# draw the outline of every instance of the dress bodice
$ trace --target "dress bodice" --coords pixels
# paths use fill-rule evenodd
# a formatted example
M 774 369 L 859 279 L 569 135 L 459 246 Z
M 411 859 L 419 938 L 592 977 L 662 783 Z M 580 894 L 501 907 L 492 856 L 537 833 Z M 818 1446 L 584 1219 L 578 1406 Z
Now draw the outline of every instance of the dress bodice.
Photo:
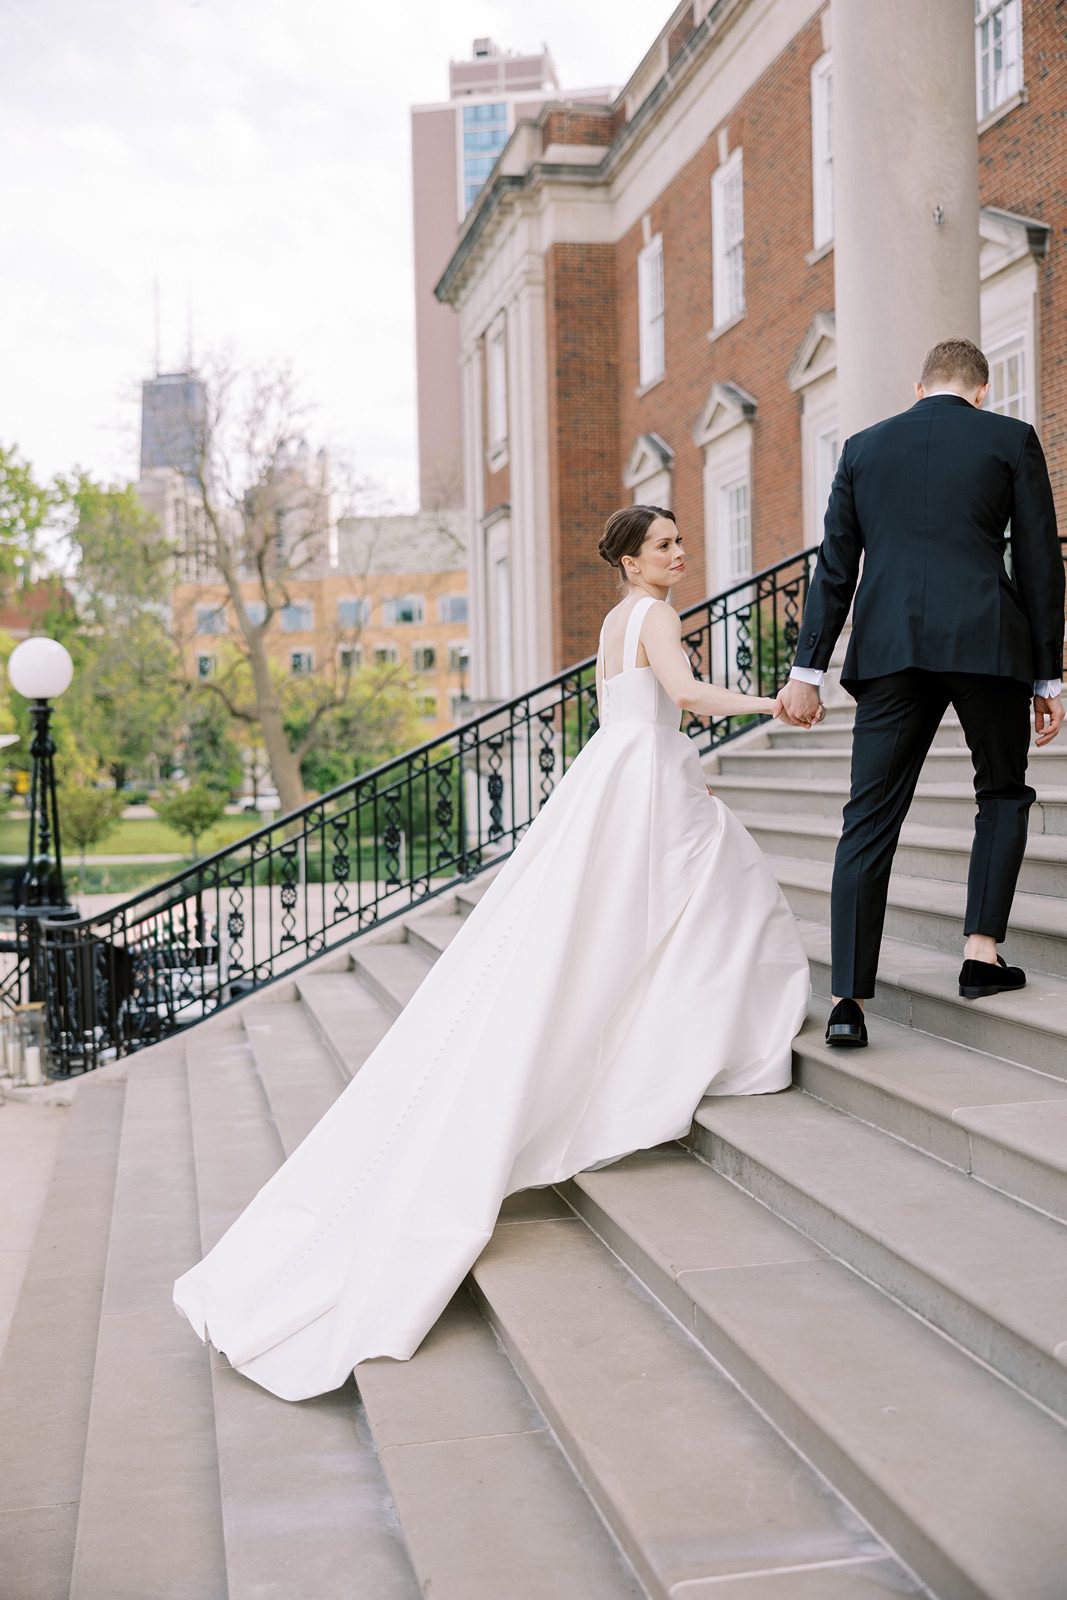
M 681 720 L 680 711 L 651 668 L 637 666 L 637 654 L 642 623 L 654 601 L 651 597 L 644 597 L 635 603 L 628 618 L 624 639 L 622 671 L 608 678 L 604 673 L 604 644 L 602 627 L 600 642 L 600 656 L 602 675 L 600 722 L 602 726 L 628 721 L 652 723 L 679 730 Z

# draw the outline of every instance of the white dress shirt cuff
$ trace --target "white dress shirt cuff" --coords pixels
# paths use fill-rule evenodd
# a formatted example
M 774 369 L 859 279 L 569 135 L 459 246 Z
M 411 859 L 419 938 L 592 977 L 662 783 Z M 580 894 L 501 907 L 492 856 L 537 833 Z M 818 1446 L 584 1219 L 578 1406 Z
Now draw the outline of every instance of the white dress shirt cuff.
M 821 687 L 824 681 L 825 673 L 823 669 L 806 668 L 795 666 L 790 669 L 790 679 L 795 679 L 816 686 Z
M 1062 680 L 1039 680 L 1034 682 L 1034 695 L 1049 699 L 1059 698 L 1062 692 Z

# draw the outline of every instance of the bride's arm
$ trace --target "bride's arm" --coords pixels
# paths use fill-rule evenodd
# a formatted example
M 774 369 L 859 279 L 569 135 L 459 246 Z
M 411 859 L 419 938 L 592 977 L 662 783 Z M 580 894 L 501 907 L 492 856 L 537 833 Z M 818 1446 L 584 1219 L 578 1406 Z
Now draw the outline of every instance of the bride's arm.
M 641 640 L 655 675 L 679 708 L 703 717 L 715 717 L 737 713 L 778 715 L 779 700 L 725 689 L 695 677 L 689 658 L 681 644 L 681 620 L 674 608 L 663 601 L 650 608 L 642 630 Z

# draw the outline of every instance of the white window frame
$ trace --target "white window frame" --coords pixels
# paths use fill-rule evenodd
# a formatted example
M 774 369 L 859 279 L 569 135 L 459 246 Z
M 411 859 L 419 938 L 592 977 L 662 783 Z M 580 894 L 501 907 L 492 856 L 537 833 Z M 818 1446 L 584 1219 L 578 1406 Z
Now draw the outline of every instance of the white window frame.
M 975 0 L 975 52 L 977 115 L 979 124 L 983 124 L 1008 105 L 1016 103 L 1024 89 L 1022 25 L 1022 0 Z M 993 34 L 999 22 L 1001 29 L 1000 48 L 1004 51 L 1005 63 L 998 72 L 995 67 L 994 53 L 998 47 Z
M 638 284 L 639 384 L 642 392 L 665 377 L 665 305 L 663 243 L 662 234 L 656 234 L 640 251 L 637 262 Z
M 358 644 L 345 644 L 338 646 L 337 660 L 339 671 L 359 671 L 363 665 L 363 645 Z M 346 654 L 352 657 L 351 662 L 346 666 L 344 658 Z
M 386 626 L 402 627 L 423 625 L 425 621 L 425 597 L 420 594 L 406 594 L 387 598 L 383 603 L 383 619 Z M 401 618 L 398 613 L 404 608 L 412 610 L 412 616 Z
M 217 659 L 215 655 L 210 653 L 197 653 L 197 678 L 202 681 L 215 675 L 217 664 Z
M 337 626 L 343 629 L 352 629 L 361 628 L 369 624 L 371 608 L 370 603 L 365 597 L 341 596 L 337 600 Z M 356 610 L 356 620 L 351 623 L 343 622 L 341 609 L 345 606 L 354 606 Z
M 997 345 L 986 350 L 990 371 L 990 388 L 985 404 L 986 409 L 1032 422 L 1030 391 L 1030 378 L 1031 356 L 1025 329 L 1020 329 L 1017 333 L 1005 339 Z M 1020 380 L 1017 387 L 1005 394 L 1001 386 L 1000 372 L 1012 358 L 1018 359 Z M 1014 400 L 1014 409 L 1008 404 Z
M 740 319 L 745 314 L 744 249 L 743 153 L 740 147 L 717 170 L 711 180 L 713 301 L 713 328 L 720 329 Z
M 833 243 L 834 234 L 833 193 L 833 128 L 832 55 L 826 51 L 811 68 L 812 187 L 813 250 L 821 250 Z
M 227 622 L 224 602 L 198 604 L 196 608 L 196 636 L 213 637 L 224 635 L 227 631 Z
M 399 665 L 399 647 L 395 643 L 388 642 L 376 644 L 373 648 L 374 666 Z
M 469 598 L 467 592 L 455 592 L 439 596 L 437 610 L 439 622 L 451 625 L 461 625 L 467 623 L 469 616 Z M 457 617 L 452 611 L 453 604 L 460 600 L 463 605 L 463 616 Z
M 291 602 L 283 607 L 281 612 L 282 628 L 283 633 L 292 633 L 311 632 L 314 627 L 314 606 L 311 601 L 302 599 Z M 298 622 L 292 618 L 295 612 L 300 612 L 302 618 L 306 616 L 307 620 Z
M 289 653 L 289 659 L 290 674 L 305 676 L 312 674 L 314 670 L 314 658 L 313 651 L 307 647 L 300 649 L 291 649 Z
M 430 641 L 412 645 L 412 670 L 419 673 L 434 673 L 439 670 L 438 651 L 438 646 Z M 433 662 L 429 665 L 419 665 L 419 654 L 429 651 L 433 653 Z
M 419 719 L 423 721 L 436 722 L 440 714 L 438 693 L 428 690 L 416 692 L 416 708 Z M 432 703 L 432 710 L 425 709 Z
M 489 466 L 496 468 L 503 464 L 508 442 L 508 415 L 506 321 L 501 314 L 492 325 L 486 335 L 487 431 Z

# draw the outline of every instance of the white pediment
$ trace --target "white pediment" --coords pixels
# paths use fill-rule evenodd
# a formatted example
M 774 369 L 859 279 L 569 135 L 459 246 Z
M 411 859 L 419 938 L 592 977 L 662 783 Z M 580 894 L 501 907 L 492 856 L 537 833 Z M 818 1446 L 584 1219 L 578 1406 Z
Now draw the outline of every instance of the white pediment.
M 711 389 L 693 433 L 694 442 L 699 446 L 707 446 L 737 427 L 752 422 L 757 415 L 757 402 L 753 396 L 736 384 L 730 383 L 715 383 Z
M 787 375 L 787 380 L 791 390 L 797 392 L 836 369 L 836 347 L 835 318 L 833 312 L 818 312 L 815 316 L 803 338 Z
M 1049 225 L 1036 219 L 990 207 L 982 207 L 979 220 L 980 246 L 979 265 L 981 282 L 985 281 L 1021 261 L 1030 259 L 1041 260 L 1047 253 L 1051 230 Z
M 623 475 L 623 484 L 629 489 L 637 488 L 651 478 L 673 466 L 674 452 L 658 434 L 650 432 L 640 435 L 634 444 Z

